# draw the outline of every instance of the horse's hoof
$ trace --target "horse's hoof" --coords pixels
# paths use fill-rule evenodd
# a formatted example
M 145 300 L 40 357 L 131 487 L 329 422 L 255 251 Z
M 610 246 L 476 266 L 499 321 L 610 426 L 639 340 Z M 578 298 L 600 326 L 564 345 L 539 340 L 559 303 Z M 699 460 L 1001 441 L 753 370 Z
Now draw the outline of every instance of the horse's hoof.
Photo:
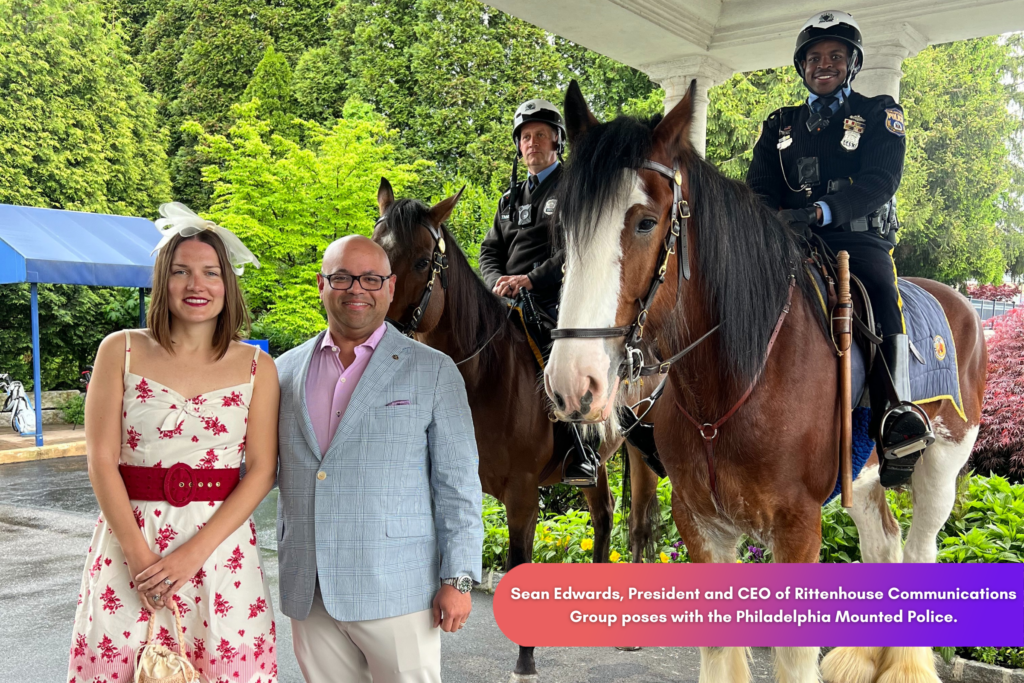
M 626 651 L 630 652 L 642 650 L 642 647 L 638 646 L 616 646 L 615 650 L 616 649 L 622 651 Z
M 540 679 L 538 674 L 534 674 L 524 675 L 513 672 L 509 680 L 509 683 L 539 683 Z
M 838 647 L 830 651 L 823 659 L 820 666 L 823 682 L 828 683 L 874 683 L 877 665 L 876 658 L 877 648 Z

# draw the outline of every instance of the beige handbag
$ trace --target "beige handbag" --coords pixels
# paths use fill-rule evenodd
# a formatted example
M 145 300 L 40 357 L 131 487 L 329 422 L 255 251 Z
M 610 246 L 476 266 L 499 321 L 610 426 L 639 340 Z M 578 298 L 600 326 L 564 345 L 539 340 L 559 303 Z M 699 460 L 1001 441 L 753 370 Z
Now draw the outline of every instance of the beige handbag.
M 185 644 L 177 605 L 172 598 L 167 602 L 174 618 L 179 652 L 175 652 L 154 641 L 157 611 L 150 614 L 147 639 L 147 644 L 140 654 L 136 668 L 135 683 L 202 683 L 194 668 L 185 656 Z

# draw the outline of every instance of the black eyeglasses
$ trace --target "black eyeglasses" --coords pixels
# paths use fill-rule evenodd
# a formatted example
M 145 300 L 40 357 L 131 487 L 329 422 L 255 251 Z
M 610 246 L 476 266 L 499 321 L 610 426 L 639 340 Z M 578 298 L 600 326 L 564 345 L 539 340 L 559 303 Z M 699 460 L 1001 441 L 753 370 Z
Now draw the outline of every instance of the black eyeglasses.
M 367 274 L 356 276 L 345 274 L 338 274 L 328 275 L 321 273 L 321 275 L 328 283 L 331 288 L 335 290 L 347 290 L 351 289 L 354 283 L 358 281 L 361 287 L 367 291 L 379 291 L 384 285 L 393 275 L 383 276 L 372 274 Z

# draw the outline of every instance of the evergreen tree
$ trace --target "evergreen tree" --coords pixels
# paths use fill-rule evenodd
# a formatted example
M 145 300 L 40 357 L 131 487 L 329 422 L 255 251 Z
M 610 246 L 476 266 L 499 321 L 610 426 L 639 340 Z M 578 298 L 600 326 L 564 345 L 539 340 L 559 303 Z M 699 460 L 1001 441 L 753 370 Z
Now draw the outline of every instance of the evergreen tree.
M 127 52 L 120 25 L 107 20 L 97 4 L 58 0 L 14 0 L 0 5 L 0 202 L 84 211 L 144 216 L 152 215 L 157 204 L 168 197 L 168 178 L 163 148 L 166 139 L 157 124 L 153 98 L 144 91 L 138 73 Z

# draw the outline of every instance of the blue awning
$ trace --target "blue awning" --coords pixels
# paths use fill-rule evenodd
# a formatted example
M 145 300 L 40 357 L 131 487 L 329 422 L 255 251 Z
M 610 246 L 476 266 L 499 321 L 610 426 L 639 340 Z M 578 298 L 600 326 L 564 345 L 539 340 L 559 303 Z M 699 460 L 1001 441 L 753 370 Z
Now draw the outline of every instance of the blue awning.
M 154 259 L 150 254 L 162 236 L 151 221 L 140 218 L 8 205 L 0 204 L 0 284 L 21 282 L 141 288 L 151 286 Z

